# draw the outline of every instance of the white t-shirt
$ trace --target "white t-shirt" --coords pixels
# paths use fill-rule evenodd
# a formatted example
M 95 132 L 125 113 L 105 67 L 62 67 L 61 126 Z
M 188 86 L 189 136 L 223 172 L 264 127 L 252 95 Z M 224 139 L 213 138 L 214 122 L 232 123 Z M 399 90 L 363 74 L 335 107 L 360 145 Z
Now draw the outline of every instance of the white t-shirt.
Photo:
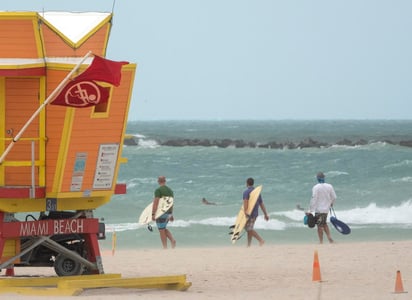
M 332 185 L 327 183 L 318 183 L 313 187 L 312 192 L 312 197 L 310 203 L 310 211 L 314 211 L 316 213 L 328 213 L 330 208 L 334 203 L 336 198 L 336 195 L 334 189 Z

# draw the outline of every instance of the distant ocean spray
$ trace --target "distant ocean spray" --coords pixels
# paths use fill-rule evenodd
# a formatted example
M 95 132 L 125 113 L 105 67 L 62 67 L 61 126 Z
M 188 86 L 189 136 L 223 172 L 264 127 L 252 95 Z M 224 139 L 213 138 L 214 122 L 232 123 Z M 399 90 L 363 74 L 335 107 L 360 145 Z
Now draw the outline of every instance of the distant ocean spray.
M 335 207 L 337 217 L 352 227 L 352 234 L 344 236 L 333 230 L 333 237 L 339 242 L 374 240 L 399 240 L 412 238 L 412 148 L 403 146 L 399 143 L 412 140 L 412 121 L 329 121 L 164 121 L 130 122 L 126 133 L 134 136 L 137 145 L 124 146 L 123 155 L 129 161 L 121 167 L 118 181 L 127 183 L 127 194 L 114 196 L 110 202 L 97 210 L 96 215 L 105 219 L 108 239 L 102 243 L 110 248 L 110 235 L 116 232 L 118 247 L 131 248 L 160 247 L 158 233 L 148 231 L 146 227 L 137 224 L 138 215 L 152 199 L 158 175 L 166 175 L 169 186 L 175 191 L 175 221 L 169 225 L 180 246 L 231 245 L 228 233 L 242 202 L 242 195 L 247 177 L 254 177 L 257 185 L 263 184 L 262 195 L 270 215 L 270 221 L 266 222 L 260 217 L 255 226 L 268 243 L 317 243 L 316 231 L 303 226 L 303 212 L 295 208 L 297 204 L 307 208 L 317 171 L 325 172 L 327 182 L 334 185 L 338 198 Z M 184 140 L 217 140 L 244 141 L 251 145 L 221 147 L 216 145 L 199 146 L 163 146 L 163 141 Z M 324 144 L 313 147 L 273 148 L 255 146 L 270 142 L 298 144 L 309 139 Z M 200 203 L 203 197 L 218 204 L 208 206 Z M 245 246 L 243 238 L 237 244 Z

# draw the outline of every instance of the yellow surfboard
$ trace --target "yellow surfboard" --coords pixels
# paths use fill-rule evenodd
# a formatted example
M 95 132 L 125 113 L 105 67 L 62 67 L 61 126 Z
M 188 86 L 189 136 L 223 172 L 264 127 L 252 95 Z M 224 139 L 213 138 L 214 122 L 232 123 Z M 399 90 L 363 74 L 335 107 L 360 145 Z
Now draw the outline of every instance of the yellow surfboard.
M 245 227 L 246 224 L 248 219 L 245 214 L 243 204 L 242 205 L 238 214 L 236 220 L 231 237 L 232 244 L 233 244 L 241 237 L 241 233 Z M 250 215 L 254 208 L 261 193 L 263 186 L 261 185 L 256 187 L 255 187 L 253 191 L 250 193 L 248 209 L 247 214 Z

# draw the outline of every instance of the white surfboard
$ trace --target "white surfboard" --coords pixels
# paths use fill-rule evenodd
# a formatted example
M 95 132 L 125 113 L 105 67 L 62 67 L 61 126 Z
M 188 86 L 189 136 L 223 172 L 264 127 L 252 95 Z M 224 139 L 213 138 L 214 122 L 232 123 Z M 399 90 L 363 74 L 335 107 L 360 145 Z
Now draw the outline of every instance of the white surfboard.
M 238 214 L 236 220 L 231 237 L 232 244 L 234 244 L 241 236 L 241 234 L 243 230 L 244 229 L 248 219 L 245 214 L 243 204 L 242 205 Z M 247 214 L 250 215 L 254 208 L 261 193 L 262 189 L 262 185 L 255 187 L 253 191 L 250 194 Z
M 173 197 L 163 197 L 159 199 L 159 202 L 157 210 L 155 214 L 155 219 L 159 218 L 162 215 L 168 211 L 173 205 Z M 153 202 L 146 206 L 146 207 L 142 212 L 139 218 L 139 224 L 149 224 L 152 220 L 152 214 Z

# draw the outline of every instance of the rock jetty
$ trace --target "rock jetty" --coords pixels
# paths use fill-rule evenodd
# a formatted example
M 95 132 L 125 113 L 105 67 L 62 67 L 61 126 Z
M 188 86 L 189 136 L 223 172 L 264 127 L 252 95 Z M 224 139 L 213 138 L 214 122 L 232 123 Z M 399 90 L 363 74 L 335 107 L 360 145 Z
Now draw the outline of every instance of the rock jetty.
M 163 141 L 157 140 L 157 144 L 161 146 L 180 147 L 192 146 L 213 147 L 226 148 L 230 147 L 239 148 L 257 148 L 280 149 L 291 149 L 314 148 L 327 148 L 335 145 L 346 146 L 354 146 L 365 145 L 380 142 L 407 147 L 412 147 L 412 140 L 404 140 L 397 142 L 388 140 L 376 141 L 368 141 L 363 139 L 352 141 L 348 139 L 344 139 L 331 143 L 322 142 L 309 138 L 303 140 L 299 142 L 293 142 L 289 141 L 283 142 L 276 141 L 260 143 L 256 142 L 246 141 L 242 139 L 198 139 L 177 138 L 173 139 L 167 139 Z M 127 136 L 124 141 L 125 145 L 133 146 L 139 144 L 138 139 L 133 136 Z

